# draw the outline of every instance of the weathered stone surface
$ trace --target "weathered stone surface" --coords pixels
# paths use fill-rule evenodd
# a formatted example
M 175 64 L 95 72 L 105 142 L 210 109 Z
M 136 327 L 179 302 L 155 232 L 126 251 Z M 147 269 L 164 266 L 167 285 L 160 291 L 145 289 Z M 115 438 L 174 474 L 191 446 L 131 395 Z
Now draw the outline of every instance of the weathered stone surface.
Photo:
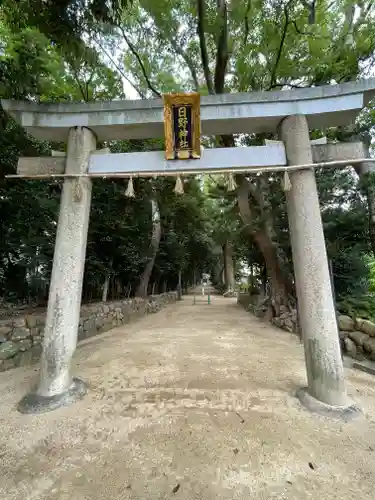
M 338 318 L 339 328 L 340 330 L 347 331 L 354 331 L 355 327 L 355 325 L 353 319 L 348 316 L 344 315 L 340 315 Z
M 103 304 L 87 304 L 82 306 L 78 330 L 78 339 L 83 340 L 99 333 L 108 331 L 114 327 L 124 324 L 143 316 L 148 313 L 153 313 L 158 311 L 167 304 L 176 301 L 177 295 L 174 291 L 157 296 L 153 296 L 146 299 L 138 298 Z M 30 314 L 24 317 L 20 316 L 0 323 L 0 371 L 22 365 L 33 363 L 39 360 L 42 350 L 42 343 L 44 331 L 45 315 Z
M 348 333 L 348 337 L 355 342 L 356 345 L 362 347 L 364 343 L 369 337 L 367 334 L 360 331 L 354 331 Z
M 299 327 L 298 329 L 297 318 L 297 311 L 294 309 L 290 310 L 288 310 L 284 312 L 277 318 L 273 318 L 272 323 L 287 331 L 291 333 L 298 333 Z
M 36 323 L 38 326 L 43 327 L 45 324 L 45 315 L 40 315 L 35 317 Z
M 94 329 L 95 329 L 95 318 L 90 318 L 84 321 L 83 329 L 85 332 L 90 331 Z
M 24 352 L 20 352 L 18 356 L 19 356 L 18 360 L 18 366 L 30 365 L 32 362 L 32 351 L 30 350 L 28 350 Z
M 27 338 L 30 337 L 30 330 L 25 327 L 17 327 L 15 328 L 14 328 L 10 336 L 10 339 L 15 341 L 18 340 L 22 340 Z
M 6 342 L 7 340 L 7 335 L 3 334 L 0 333 L 0 344 Z
M 291 309 L 285 306 L 280 306 L 280 315 L 276 317 L 271 317 L 272 311 L 270 307 L 262 300 L 260 300 L 259 296 L 253 295 L 251 296 L 246 293 L 240 294 L 237 295 L 237 302 L 243 306 L 246 310 L 257 317 L 261 317 L 265 320 L 270 322 L 277 327 L 281 328 L 291 333 L 299 333 L 299 328 L 297 320 L 297 309 Z
M 339 334 L 339 336 L 340 340 L 344 340 L 347 336 L 348 338 L 348 336 L 350 332 L 346 331 L 341 331 L 340 329 Z
M 287 318 L 283 323 L 283 329 L 291 333 L 293 333 L 294 329 L 294 325 L 292 320 L 290 319 L 292 318 Z
M 375 324 L 370 321 L 365 319 L 357 318 L 356 321 L 356 329 L 367 334 L 372 337 L 375 337 Z
M 339 336 L 345 351 L 348 355 L 356 359 L 361 360 L 367 357 L 368 358 L 375 361 L 375 324 L 366 319 L 358 318 L 354 321 L 347 316 L 340 315 L 341 324 L 351 328 L 354 324 L 354 328 L 348 331 L 342 330 L 339 332 Z
M 362 346 L 357 345 L 356 347 L 356 351 L 355 358 L 356 359 L 360 361 L 364 359 L 365 359 L 364 351 Z
M 14 367 L 16 367 L 20 366 L 21 358 L 22 360 L 21 356 L 21 352 L 18 352 L 12 359 L 11 357 Z
M 0 326 L 0 338 L 5 338 L 5 340 L 10 332 L 11 332 L 12 328 L 10 325 L 2 325 L 4 326 Z
M 0 360 L 5 360 L 14 357 L 19 351 L 19 347 L 18 343 L 10 341 L 1 344 L 0 347 Z
M 273 311 L 271 308 L 267 308 L 263 317 L 265 321 L 271 321 L 271 320 L 273 316 Z M 292 322 L 290 318 L 289 317 L 285 317 L 287 318 L 284 318 L 284 326 L 288 331 L 288 325 L 292 328 Z M 289 330 L 289 331 L 293 331 L 291 330 Z
M 284 314 L 288 315 L 289 314 L 289 310 L 287 306 L 283 305 L 281 305 L 280 308 L 280 316 L 281 318 Z
M 26 324 L 29 329 L 36 327 L 37 323 L 37 317 L 34 315 L 30 315 L 26 316 Z
M 5 371 L 11 369 L 15 367 L 14 358 L 10 358 L 8 359 L 0 360 L 0 372 L 3 371 Z
M 15 317 L 17 318 L 13 318 L 12 321 L 13 327 L 24 327 L 26 326 L 26 322 L 25 317 Z
M 30 333 L 31 337 L 34 337 L 32 338 L 39 336 L 42 331 L 43 330 L 39 327 L 38 326 L 31 328 Z
M 20 351 L 24 352 L 30 349 L 32 345 L 32 340 L 30 339 L 24 339 L 22 340 L 18 343 Z
M 355 357 L 357 350 L 356 345 L 348 336 L 344 341 L 345 349 L 348 354 L 353 357 Z
M 278 317 L 274 317 L 271 321 L 271 323 L 278 327 L 281 327 L 282 325 L 282 320 Z
M 32 357 L 32 361 L 36 361 L 39 360 L 40 357 L 42 352 L 42 345 L 40 344 L 36 345 L 32 345 L 34 346 L 31 348 Z
M 363 343 L 363 347 L 365 352 L 370 353 L 375 352 L 375 338 L 371 337 L 368 337 Z

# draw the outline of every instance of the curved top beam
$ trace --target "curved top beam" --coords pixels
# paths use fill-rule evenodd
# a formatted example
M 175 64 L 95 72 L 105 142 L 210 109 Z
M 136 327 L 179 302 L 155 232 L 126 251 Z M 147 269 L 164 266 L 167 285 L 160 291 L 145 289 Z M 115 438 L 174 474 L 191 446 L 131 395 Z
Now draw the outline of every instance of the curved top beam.
M 360 111 L 375 95 L 375 78 L 342 84 L 286 91 L 278 91 L 213 95 L 201 97 L 201 112 L 202 134 L 207 135 L 274 132 L 283 118 L 290 115 L 299 114 L 306 115 L 310 128 L 326 128 L 332 126 L 346 125 L 353 122 Z M 5 100 L 1 101 L 4 109 L 33 136 L 39 139 L 59 142 L 67 140 L 69 127 L 84 126 L 93 130 L 100 141 L 127 139 L 161 138 L 164 134 L 163 115 L 163 103 L 160 98 L 150 100 L 131 100 L 85 103 L 38 103 Z

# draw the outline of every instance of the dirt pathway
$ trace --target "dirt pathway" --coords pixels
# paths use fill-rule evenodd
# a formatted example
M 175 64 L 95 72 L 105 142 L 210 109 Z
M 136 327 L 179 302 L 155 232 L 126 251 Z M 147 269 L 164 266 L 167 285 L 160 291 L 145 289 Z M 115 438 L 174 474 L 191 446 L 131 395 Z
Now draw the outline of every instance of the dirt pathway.
M 350 499 L 373 500 L 375 493 L 375 381 L 369 374 L 347 370 L 349 392 L 363 408 L 366 417 L 348 424 L 334 422 L 310 415 L 293 396 L 296 389 L 305 383 L 303 349 L 296 337 L 261 323 L 235 304 L 235 300 L 212 296 L 212 304 L 192 304 L 192 297 L 185 297 L 183 303 L 169 306 L 161 312 L 82 343 L 75 355 L 75 372 L 90 384 L 89 395 L 75 405 L 40 416 L 24 416 L 15 411 L 16 402 L 27 392 L 36 376 L 36 368 L 21 368 L 0 374 L 0 498 L 5 500 L 137 500 L 180 499 L 188 500 L 279 499 Z

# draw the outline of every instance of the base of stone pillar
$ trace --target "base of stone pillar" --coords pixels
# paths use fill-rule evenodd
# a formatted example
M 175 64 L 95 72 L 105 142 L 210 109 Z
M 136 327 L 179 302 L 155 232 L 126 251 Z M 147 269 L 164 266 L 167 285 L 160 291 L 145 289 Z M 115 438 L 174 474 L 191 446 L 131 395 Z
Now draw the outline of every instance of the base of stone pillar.
M 296 395 L 300 402 L 311 412 L 323 416 L 335 419 L 338 419 L 347 422 L 363 415 L 362 410 L 354 403 L 350 403 L 345 406 L 337 406 L 329 405 L 320 401 L 313 397 L 308 393 L 308 388 L 302 388 L 297 391 Z
M 67 406 L 84 397 L 87 391 L 86 384 L 81 380 L 77 378 L 73 378 L 70 388 L 66 391 L 60 394 L 48 397 L 39 395 L 35 393 L 29 394 L 22 398 L 17 407 L 19 412 L 25 414 L 39 414 L 49 412 L 62 407 Z

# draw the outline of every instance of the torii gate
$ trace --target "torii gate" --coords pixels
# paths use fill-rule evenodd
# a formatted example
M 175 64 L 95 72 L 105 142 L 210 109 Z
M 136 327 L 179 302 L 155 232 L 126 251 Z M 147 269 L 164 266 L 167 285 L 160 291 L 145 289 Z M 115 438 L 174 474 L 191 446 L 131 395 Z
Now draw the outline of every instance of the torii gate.
M 57 104 L 2 101 L 3 108 L 35 138 L 67 143 L 67 157 L 20 158 L 17 173 L 18 178 L 50 178 L 55 176 L 64 178 L 50 287 L 39 383 L 37 389 L 23 398 L 18 405 L 19 412 L 36 413 L 52 410 L 82 397 L 87 392 L 84 382 L 70 376 L 70 362 L 76 348 L 93 177 L 119 177 L 165 175 L 185 173 L 289 170 L 291 183 L 286 193 L 300 323 L 304 342 L 308 387 L 297 391 L 298 398 L 312 411 L 346 418 L 360 411 L 347 397 L 324 237 L 314 170 L 315 166 L 335 166 L 371 162 L 362 143 L 310 144 L 309 128 L 324 128 L 352 123 L 360 111 L 375 95 L 375 79 L 351 83 L 290 91 L 228 94 L 201 97 L 201 125 L 204 136 L 245 133 L 278 132 L 280 140 L 256 147 L 204 149 L 199 160 L 164 160 L 164 152 L 108 154 L 106 150 L 96 151 L 96 141 L 155 138 L 163 137 L 163 103 L 161 99 L 97 103 Z

